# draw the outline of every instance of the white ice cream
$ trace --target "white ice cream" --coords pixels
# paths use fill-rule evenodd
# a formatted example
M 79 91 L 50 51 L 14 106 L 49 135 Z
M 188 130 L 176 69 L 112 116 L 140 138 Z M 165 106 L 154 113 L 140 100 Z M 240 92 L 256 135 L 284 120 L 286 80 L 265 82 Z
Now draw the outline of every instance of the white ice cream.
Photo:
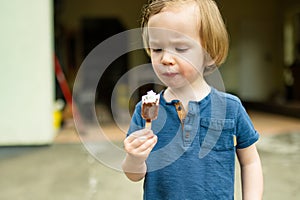
M 148 95 L 143 95 L 142 98 L 142 103 L 154 103 L 159 104 L 159 100 L 160 96 L 161 95 L 157 94 L 151 90 L 152 91 L 148 91 L 147 94 Z

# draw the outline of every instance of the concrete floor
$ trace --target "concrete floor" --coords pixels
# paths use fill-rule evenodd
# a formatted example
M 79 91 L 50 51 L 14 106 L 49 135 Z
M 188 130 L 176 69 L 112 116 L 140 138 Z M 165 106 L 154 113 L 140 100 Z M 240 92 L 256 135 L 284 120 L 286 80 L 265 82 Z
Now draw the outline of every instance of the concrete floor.
M 81 144 L 55 144 L 50 146 L 21 148 L 1 148 L 0 177 L 0 199 L 3 200 L 95 200 L 133 199 L 141 199 L 142 192 L 141 183 L 136 184 L 128 181 L 122 173 L 111 169 L 102 165 L 90 156 Z
M 92 157 L 84 147 L 71 127 L 67 127 L 59 133 L 58 137 L 53 145 L 38 147 L 0 147 L 0 200 L 92 200 L 133 200 L 142 198 L 142 182 L 136 183 L 131 182 L 119 171 L 106 166 Z M 300 120 L 296 119 L 262 113 L 251 112 L 250 114 L 257 129 L 262 135 L 260 142 L 257 144 L 262 160 L 265 184 L 264 200 L 281 200 L 283 199 L 292 200 L 300 199 Z M 109 157 L 119 162 L 120 158 L 112 156 L 110 150 L 105 141 L 98 141 L 97 146 Z M 121 146 L 121 142 L 123 135 L 111 135 L 117 146 Z M 237 181 L 237 199 L 241 199 L 239 189 L 239 181 Z M 113 128 L 108 128 L 108 132 L 110 131 L 115 133 Z

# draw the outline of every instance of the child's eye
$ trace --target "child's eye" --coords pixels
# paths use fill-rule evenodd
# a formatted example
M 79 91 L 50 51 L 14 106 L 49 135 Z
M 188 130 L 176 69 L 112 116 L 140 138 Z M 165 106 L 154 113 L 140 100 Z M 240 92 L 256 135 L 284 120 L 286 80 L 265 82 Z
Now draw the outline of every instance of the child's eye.
M 157 53 L 161 52 L 163 50 L 159 48 L 151 48 L 151 51 Z
M 185 48 L 176 48 L 174 49 L 178 52 L 185 52 L 189 49 L 187 48 L 183 47 Z

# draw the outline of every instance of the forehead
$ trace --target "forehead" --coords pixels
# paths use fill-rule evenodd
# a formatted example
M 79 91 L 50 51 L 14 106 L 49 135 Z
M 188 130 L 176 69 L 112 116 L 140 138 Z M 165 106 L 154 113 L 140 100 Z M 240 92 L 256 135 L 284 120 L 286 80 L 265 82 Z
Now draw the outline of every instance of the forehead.
M 186 20 L 187 21 L 191 19 L 198 19 L 199 17 L 199 7 L 197 3 L 195 1 L 191 0 L 189 1 L 175 1 L 167 2 L 161 10 L 157 14 L 165 12 L 171 12 L 177 15 L 184 15 Z
M 191 44 L 195 42 L 195 38 L 192 37 L 191 34 L 184 32 L 179 32 L 174 30 L 162 28 L 148 28 L 149 38 L 148 43 L 153 45 L 154 44 L 158 44 L 164 42 L 162 41 L 168 42 L 174 44 Z
M 159 34 L 164 34 L 168 35 L 169 34 L 176 37 L 180 37 L 184 36 L 186 37 L 190 37 L 194 39 L 198 39 L 199 35 L 200 26 L 199 25 L 199 6 L 193 1 L 189 1 L 191 2 L 176 4 L 169 4 L 165 7 L 157 14 L 153 15 L 149 18 L 148 26 L 149 30 L 149 36 L 156 36 Z

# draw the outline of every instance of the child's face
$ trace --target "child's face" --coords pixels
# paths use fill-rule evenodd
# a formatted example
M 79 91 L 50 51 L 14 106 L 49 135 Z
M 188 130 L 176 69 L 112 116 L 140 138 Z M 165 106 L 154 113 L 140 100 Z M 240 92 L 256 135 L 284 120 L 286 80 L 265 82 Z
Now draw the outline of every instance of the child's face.
M 198 16 L 198 8 L 195 3 L 190 3 L 183 6 L 169 7 L 165 8 L 159 13 L 150 17 L 148 24 L 149 42 L 152 64 L 157 75 L 161 81 L 169 87 L 177 88 L 182 87 L 188 84 L 192 84 L 201 77 L 202 77 L 204 68 L 204 51 L 201 46 L 201 40 L 199 34 L 199 26 L 197 22 Z

